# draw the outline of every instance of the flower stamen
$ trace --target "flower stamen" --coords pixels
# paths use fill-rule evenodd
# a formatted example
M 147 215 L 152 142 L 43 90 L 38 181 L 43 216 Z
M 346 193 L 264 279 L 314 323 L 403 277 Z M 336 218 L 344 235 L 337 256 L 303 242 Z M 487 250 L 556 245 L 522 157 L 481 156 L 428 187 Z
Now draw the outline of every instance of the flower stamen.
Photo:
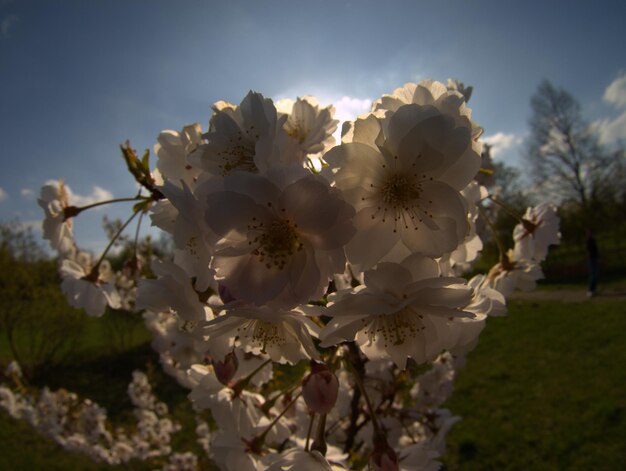
M 261 223 L 257 225 L 250 225 L 249 228 L 261 233 L 253 237 L 249 244 L 256 244 L 256 249 L 252 252 L 259 257 L 259 261 L 264 262 L 268 269 L 274 268 L 283 269 L 293 254 L 302 250 L 303 246 L 297 231 L 297 225 L 288 219 L 279 219 L 272 222 L 269 226 L 265 226 Z

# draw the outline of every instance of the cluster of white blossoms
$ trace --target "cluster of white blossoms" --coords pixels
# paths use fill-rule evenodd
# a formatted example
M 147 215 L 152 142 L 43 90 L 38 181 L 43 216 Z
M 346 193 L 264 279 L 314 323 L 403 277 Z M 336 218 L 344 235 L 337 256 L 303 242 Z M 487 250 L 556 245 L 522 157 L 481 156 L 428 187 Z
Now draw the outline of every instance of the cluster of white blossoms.
M 457 419 L 441 406 L 450 393 L 456 364 L 474 347 L 488 317 L 506 314 L 505 299 L 515 288 L 530 289 L 542 275 L 540 266 L 549 245 L 559 243 L 558 222 L 554 206 L 542 203 L 521 216 L 514 233 L 515 246 L 488 273 L 467 280 L 459 276 L 473 266 L 483 245 L 477 224 L 483 204 L 493 204 L 488 190 L 475 179 L 481 168 L 481 129 L 473 120 L 467 104 L 472 89 L 456 82 L 426 81 L 406 84 L 374 102 L 370 112 L 343 126 L 342 142 L 335 146 L 332 136 L 337 127 L 333 106 L 322 107 L 311 96 L 276 103 L 252 91 L 238 104 L 216 102 L 206 132 L 199 123 L 159 134 L 156 169 L 149 169 L 147 155 L 140 160 L 128 145 L 122 149 L 130 171 L 147 194 L 137 196 L 133 214 L 149 212 L 153 224 L 172 236 L 175 246 L 173 260 L 151 260 L 152 278 L 139 280 L 137 292 L 127 286 L 130 279 L 111 272 L 104 261 L 83 260 L 72 239 L 72 220 L 83 209 L 68 205 L 61 183 L 43 188 L 40 203 L 45 212 L 44 235 L 60 253 L 64 290 L 71 304 L 95 316 L 122 305 L 142 309 L 164 368 L 191 391 L 190 398 L 198 412 L 209 409 L 217 428 L 206 435 L 205 450 L 221 469 L 242 471 L 266 469 L 438 469 L 447 430 Z M 294 366 L 306 359 L 310 367 Z
M 197 463 L 197 458 L 189 453 L 183 455 L 173 454 L 170 444 L 172 435 L 180 430 L 180 426 L 170 418 L 167 405 L 157 400 L 145 374 L 138 371 L 133 372 L 133 379 L 128 388 L 128 394 L 133 405 L 136 422 L 133 427 L 128 429 L 118 428 L 112 430 L 108 422 L 106 409 L 87 399 L 82 400 L 75 394 L 62 389 L 54 392 L 45 388 L 35 395 L 24 386 L 19 365 L 13 361 L 4 373 L 18 386 L 16 392 L 4 385 L 0 385 L 0 408 L 6 410 L 11 417 L 25 420 L 40 432 L 68 451 L 82 453 L 94 460 L 112 465 L 127 463 L 132 460 L 153 460 L 169 456 L 170 462 L 163 467 L 164 470 L 193 468 L 171 468 L 171 460 Z

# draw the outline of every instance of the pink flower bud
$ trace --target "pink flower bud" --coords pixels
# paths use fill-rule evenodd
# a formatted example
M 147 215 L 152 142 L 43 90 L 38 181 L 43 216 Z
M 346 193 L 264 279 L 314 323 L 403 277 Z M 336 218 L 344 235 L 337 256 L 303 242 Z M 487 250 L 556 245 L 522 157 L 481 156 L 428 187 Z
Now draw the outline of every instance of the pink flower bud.
M 331 372 L 326 364 L 311 361 L 311 373 L 304 378 L 302 388 L 303 397 L 310 411 L 322 414 L 326 414 L 331 411 L 335 404 L 337 399 L 339 386 L 336 376 Z
M 227 354 L 223 361 L 212 360 L 212 364 L 217 378 L 223 385 L 228 385 L 234 376 L 238 368 L 238 360 L 234 352 L 229 352 L 231 353 Z
M 392 447 L 390 447 L 386 440 L 382 437 L 378 439 L 375 439 L 374 450 L 369 458 L 369 469 L 377 471 L 399 471 L 399 462 L 397 454 Z

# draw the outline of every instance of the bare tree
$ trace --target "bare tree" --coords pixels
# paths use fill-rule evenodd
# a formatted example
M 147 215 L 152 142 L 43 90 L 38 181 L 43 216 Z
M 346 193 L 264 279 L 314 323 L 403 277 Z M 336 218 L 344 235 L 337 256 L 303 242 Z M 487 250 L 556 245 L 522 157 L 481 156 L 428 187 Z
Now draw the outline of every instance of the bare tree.
M 526 157 L 531 165 L 532 177 L 542 190 L 550 192 L 554 198 L 560 201 L 575 201 L 586 209 L 590 207 L 590 203 L 601 189 L 604 178 L 610 171 L 611 159 L 599 144 L 597 136 L 582 117 L 579 103 L 572 95 L 563 89 L 555 87 L 548 81 L 543 81 L 531 99 L 532 115 L 529 122 L 531 132 L 526 151 Z

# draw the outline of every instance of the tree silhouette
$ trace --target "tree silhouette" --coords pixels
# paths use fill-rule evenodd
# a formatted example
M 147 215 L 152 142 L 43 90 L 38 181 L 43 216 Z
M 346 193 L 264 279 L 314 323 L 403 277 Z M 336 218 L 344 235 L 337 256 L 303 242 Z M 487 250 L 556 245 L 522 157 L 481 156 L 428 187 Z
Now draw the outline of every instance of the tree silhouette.
M 536 184 L 558 201 L 574 201 L 581 205 L 583 209 L 588 209 L 602 187 L 603 181 L 610 172 L 611 158 L 598 142 L 597 136 L 587 122 L 583 119 L 578 101 L 564 89 L 556 87 L 544 79 L 531 99 L 532 116 L 529 120 L 530 134 L 526 150 L 526 157 L 531 165 L 532 177 Z

